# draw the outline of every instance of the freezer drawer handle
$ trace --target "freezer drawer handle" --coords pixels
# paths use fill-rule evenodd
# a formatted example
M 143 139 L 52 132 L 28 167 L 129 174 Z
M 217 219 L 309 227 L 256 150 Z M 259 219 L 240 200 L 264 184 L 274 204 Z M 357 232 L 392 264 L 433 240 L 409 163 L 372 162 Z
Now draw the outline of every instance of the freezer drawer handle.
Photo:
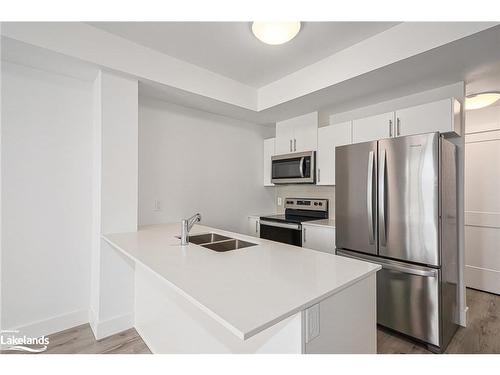
M 425 270 L 416 268 L 409 267 L 391 263 L 388 263 L 381 260 L 370 257 L 358 257 L 340 250 L 337 251 L 337 255 L 343 256 L 354 259 L 379 264 L 383 269 L 387 269 L 409 274 L 426 277 L 436 277 L 438 270 L 434 269 Z
M 367 180 L 367 212 L 368 220 L 369 242 L 370 244 L 374 244 L 374 236 L 373 213 L 373 178 L 374 156 L 374 152 L 370 150 L 369 155 L 368 163 Z

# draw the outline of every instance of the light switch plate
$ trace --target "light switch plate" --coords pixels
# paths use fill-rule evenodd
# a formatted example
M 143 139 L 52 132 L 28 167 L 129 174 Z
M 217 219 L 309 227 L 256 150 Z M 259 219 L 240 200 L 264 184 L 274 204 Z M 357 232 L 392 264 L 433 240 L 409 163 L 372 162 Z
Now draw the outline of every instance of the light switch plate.
M 320 305 L 319 303 L 311 307 L 306 310 L 306 343 L 310 342 L 310 341 L 319 336 L 320 332 Z
M 161 211 L 161 201 L 157 199 L 155 199 L 154 204 L 153 212 L 154 211 Z

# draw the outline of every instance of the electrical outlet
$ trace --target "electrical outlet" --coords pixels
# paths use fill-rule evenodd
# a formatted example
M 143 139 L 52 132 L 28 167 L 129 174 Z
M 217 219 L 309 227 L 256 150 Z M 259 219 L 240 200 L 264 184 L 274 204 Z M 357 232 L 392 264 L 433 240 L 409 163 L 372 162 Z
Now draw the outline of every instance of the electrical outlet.
M 154 206 L 153 211 L 161 211 L 161 201 L 157 199 L 155 199 L 154 202 Z
M 282 197 L 278 197 L 277 200 L 278 207 L 279 206 L 283 205 L 282 204 Z

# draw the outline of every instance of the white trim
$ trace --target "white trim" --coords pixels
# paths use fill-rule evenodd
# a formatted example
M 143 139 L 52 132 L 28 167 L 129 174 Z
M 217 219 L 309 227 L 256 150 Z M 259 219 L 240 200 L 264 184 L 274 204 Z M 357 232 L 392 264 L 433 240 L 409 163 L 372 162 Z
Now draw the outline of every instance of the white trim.
M 102 321 L 96 322 L 93 331 L 96 341 L 110 336 L 124 331 L 134 327 L 135 322 L 133 313 L 130 313 L 121 315 Z
M 80 310 L 57 316 L 44 320 L 34 322 L 21 326 L 15 327 L 14 330 L 19 330 L 21 334 L 31 337 L 39 337 L 48 335 L 69 329 L 89 322 L 89 314 L 88 310 Z

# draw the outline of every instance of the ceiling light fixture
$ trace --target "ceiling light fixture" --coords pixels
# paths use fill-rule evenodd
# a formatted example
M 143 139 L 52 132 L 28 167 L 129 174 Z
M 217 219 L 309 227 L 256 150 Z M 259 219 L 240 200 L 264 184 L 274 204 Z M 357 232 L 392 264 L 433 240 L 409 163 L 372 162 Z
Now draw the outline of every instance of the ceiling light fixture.
M 500 99 L 500 92 L 493 91 L 491 92 L 486 92 L 468 95 L 465 101 L 465 110 L 471 110 L 478 109 L 486 107 L 494 103 Z
M 301 26 L 301 22 L 252 22 L 252 31 L 255 36 L 261 41 L 267 44 L 274 45 L 284 44 L 292 39 L 297 35 L 300 30 Z

